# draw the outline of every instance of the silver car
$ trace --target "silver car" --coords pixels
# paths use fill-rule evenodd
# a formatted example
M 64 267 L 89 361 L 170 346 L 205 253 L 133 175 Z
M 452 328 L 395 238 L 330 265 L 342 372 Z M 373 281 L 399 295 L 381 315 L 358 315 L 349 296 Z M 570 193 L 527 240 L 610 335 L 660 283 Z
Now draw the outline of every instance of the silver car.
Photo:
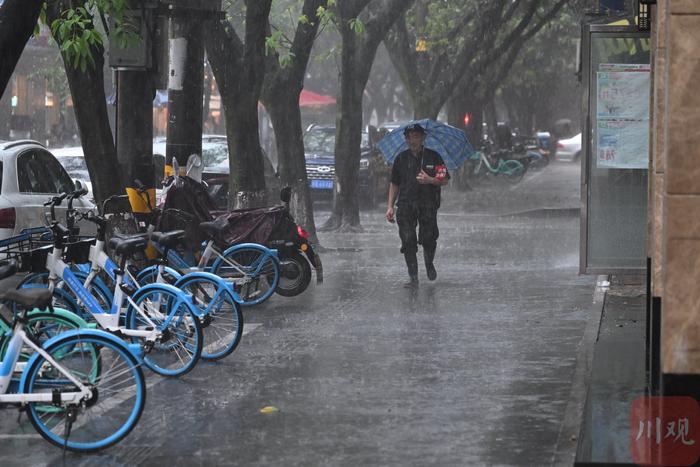
M 75 185 L 70 176 L 53 155 L 39 142 L 27 140 L 0 143 L 0 216 L 0 240 L 17 234 L 25 228 L 44 226 L 47 224 L 45 214 L 48 209 L 43 206 L 50 198 L 62 193 L 75 191 Z M 94 205 L 85 198 L 75 200 L 73 205 L 80 210 L 94 209 Z M 57 220 L 64 221 L 67 202 L 63 201 L 62 206 L 56 208 Z
M 574 161 L 578 161 L 580 157 L 582 144 L 581 133 L 580 133 L 570 138 L 559 140 L 557 146 L 556 157 L 559 159 L 568 159 Z

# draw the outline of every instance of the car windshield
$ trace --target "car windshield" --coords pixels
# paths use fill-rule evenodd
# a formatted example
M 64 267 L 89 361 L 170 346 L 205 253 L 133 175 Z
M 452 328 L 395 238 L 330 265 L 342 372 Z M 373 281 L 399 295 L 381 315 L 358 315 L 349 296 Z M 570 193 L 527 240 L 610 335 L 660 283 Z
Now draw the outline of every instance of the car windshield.
M 203 139 L 202 146 L 202 156 L 204 167 L 207 167 L 219 165 L 227 161 L 229 153 L 227 143 L 225 137 L 208 137 L 207 140 Z M 166 152 L 166 143 L 165 138 L 154 139 L 153 151 L 154 155 L 158 154 L 164 157 Z
M 227 144 L 225 143 L 203 143 L 202 148 L 202 154 L 204 166 L 207 167 L 218 165 L 228 160 L 229 153 Z
M 335 129 L 315 129 L 317 130 L 312 130 L 306 133 L 304 137 L 304 145 L 307 152 L 325 152 L 333 154 L 335 147 Z
M 306 152 L 324 152 L 333 154 L 335 150 L 335 129 L 318 129 L 307 132 L 304 138 L 304 144 Z M 361 147 L 363 150 L 369 148 L 369 134 L 366 132 L 362 132 Z

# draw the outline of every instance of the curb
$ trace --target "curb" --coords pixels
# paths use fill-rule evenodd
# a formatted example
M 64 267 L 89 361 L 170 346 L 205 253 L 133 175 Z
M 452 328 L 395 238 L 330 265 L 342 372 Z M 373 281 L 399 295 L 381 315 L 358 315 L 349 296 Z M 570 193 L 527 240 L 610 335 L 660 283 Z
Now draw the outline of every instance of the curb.
M 593 293 L 593 302 L 589 309 L 584 332 L 579 345 L 570 393 L 550 465 L 573 465 L 577 454 L 587 395 L 590 382 L 595 344 L 598 339 L 608 287 L 600 285 L 609 279 L 607 275 L 599 275 L 596 282 L 596 287 Z
M 563 208 L 541 208 L 518 211 L 497 215 L 497 217 L 520 217 L 537 218 L 560 217 L 579 217 L 581 210 L 579 207 L 565 207 Z

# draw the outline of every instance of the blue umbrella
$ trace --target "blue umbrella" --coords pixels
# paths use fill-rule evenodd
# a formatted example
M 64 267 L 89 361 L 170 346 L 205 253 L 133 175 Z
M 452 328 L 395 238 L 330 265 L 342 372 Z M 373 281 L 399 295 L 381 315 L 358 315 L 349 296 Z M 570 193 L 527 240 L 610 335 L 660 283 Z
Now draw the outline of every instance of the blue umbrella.
M 449 170 L 457 170 L 474 151 L 462 130 L 446 124 L 427 119 L 410 122 L 394 130 L 379 141 L 376 146 L 383 154 L 388 164 L 391 165 L 398 154 L 409 148 L 404 136 L 404 130 L 408 125 L 420 124 L 426 132 L 425 147 L 436 151 L 443 159 Z

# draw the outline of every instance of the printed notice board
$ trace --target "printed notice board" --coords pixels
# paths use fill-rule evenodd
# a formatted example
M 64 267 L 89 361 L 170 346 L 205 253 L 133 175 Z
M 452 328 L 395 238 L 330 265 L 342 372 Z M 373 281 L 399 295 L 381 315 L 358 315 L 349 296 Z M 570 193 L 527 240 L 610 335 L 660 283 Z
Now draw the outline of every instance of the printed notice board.
M 648 169 L 649 128 L 650 64 L 601 64 L 597 73 L 596 150 L 597 168 Z

